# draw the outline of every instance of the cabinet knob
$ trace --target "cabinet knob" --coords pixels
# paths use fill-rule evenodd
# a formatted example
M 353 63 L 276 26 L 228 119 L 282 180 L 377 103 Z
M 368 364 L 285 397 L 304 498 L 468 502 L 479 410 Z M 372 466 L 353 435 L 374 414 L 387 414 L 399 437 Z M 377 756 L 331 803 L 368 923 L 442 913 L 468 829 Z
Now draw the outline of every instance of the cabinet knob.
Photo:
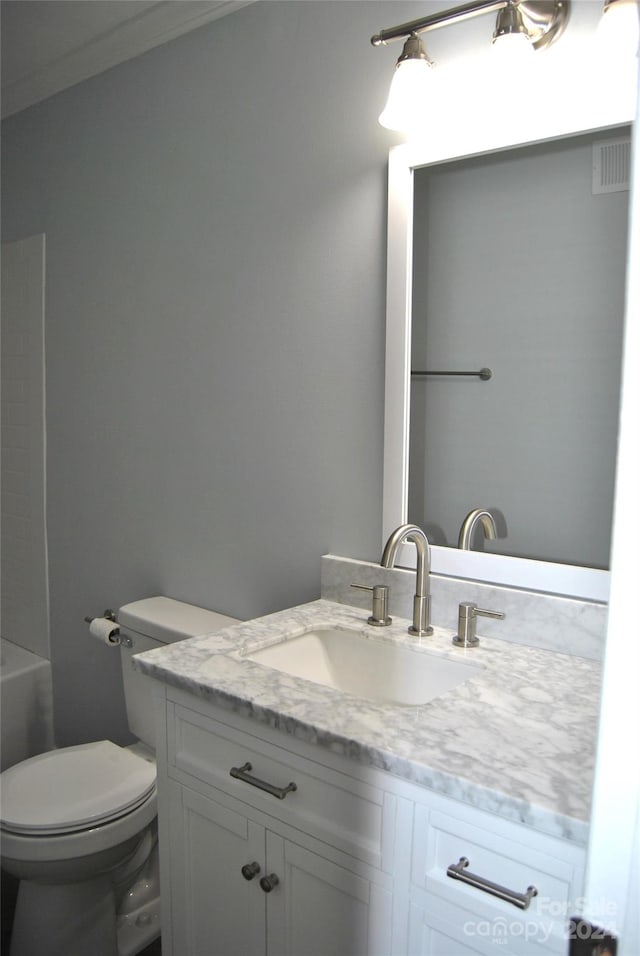
M 248 881 L 252 880 L 256 875 L 260 873 L 261 868 L 258 862 L 255 861 L 244 865 L 241 869 L 242 876 Z
M 266 876 L 265 876 L 260 879 L 260 886 L 265 893 L 271 892 L 279 883 L 279 877 L 274 873 L 272 873 Z

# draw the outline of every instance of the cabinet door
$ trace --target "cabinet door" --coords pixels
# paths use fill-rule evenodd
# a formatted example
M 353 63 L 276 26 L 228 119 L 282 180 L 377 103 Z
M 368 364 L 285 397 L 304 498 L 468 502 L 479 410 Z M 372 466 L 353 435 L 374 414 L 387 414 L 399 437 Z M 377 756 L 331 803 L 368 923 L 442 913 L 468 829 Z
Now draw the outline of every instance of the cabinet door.
M 267 870 L 278 875 L 279 883 L 267 899 L 267 956 L 388 956 L 391 952 L 391 927 L 392 895 L 388 890 L 353 872 L 307 849 L 268 831 L 266 835 L 267 845 Z
M 513 919 L 503 915 L 485 919 L 434 897 L 428 897 L 424 905 L 415 900 L 410 906 L 409 921 L 409 956 L 495 956 L 499 951 L 506 956 L 558 956 L 558 950 L 545 936 L 536 920 L 524 921 L 516 914 Z
M 186 788 L 174 788 L 171 809 L 171 878 L 173 901 L 173 953 L 178 956 L 265 956 L 265 894 L 260 890 L 259 883 L 264 859 L 264 829 L 238 813 Z M 242 867 L 255 861 L 260 864 L 261 872 L 250 880 L 243 878 Z
M 423 907 L 414 903 L 410 906 L 409 917 L 409 945 L 408 950 L 409 956 L 477 956 L 484 951 L 474 948 L 467 937 L 463 943 L 461 938 L 465 928 L 455 924 L 449 924 L 445 921 L 435 919 L 428 907 Z

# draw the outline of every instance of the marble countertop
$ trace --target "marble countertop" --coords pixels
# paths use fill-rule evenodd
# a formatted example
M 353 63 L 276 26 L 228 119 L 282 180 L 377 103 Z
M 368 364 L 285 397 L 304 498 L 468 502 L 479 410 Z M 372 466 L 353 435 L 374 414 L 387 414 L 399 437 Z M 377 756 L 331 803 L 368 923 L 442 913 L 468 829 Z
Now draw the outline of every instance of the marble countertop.
M 222 629 L 216 633 L 169 645 L 134 657 L 135 667 L 150 676 L 348 758 L 388 772 L 451 797 L 550 834 L 585 844 L 587 837 L 599 704 L 600 666 L 592 661 L 483 636 L 479 620 L 480 646 L 466 651 L 452 647 L 452 631 L 438 628 L 420 644 L 407 634 L 407 621 L 397 618 L 385 629 L 368 626 L 364 610 L 321 600 Z M 337 625 L 362 632 L 375 641 L 400 642 L 422 654 L 422 649 L 481 664 L 483 670 L 446 694 L 418 707 L 374 703 L 268 668 L 239 656 L 319 625 Z

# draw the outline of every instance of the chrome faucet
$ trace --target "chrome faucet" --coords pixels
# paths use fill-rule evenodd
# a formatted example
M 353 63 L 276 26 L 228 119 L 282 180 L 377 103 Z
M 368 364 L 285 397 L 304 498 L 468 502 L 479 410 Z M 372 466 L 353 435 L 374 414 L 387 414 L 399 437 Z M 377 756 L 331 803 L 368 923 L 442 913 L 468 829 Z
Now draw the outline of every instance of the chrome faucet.
M 465 518 L 462 524 L 459 535 L 458 544 L 458 549 L 470 550 L 474 532 L 479 522 L 482 526 L 484 534 L 486 539 L 493 540 L 497 538 L 497 530 L 494 517 L 488 510 L 478 508 L 470 512 Z
M 393 568 L 397 552 L 401 544 L 409 541 L 415 544 L 417 549 L 416 591 L 413 603 L 413 623 L 408 629 L 409 633 L 416 636 L 428 635 L 433 633 L 433 628 L 430 623 L 430 605 L 431 601 L 429 584 L 430 566 L 430 545 L 426 534 L 420 527 L 410 524 L 406 524 L 398 527 L 390 536 L 386 543 L 381 560 L 381 566 L 385 568 Z

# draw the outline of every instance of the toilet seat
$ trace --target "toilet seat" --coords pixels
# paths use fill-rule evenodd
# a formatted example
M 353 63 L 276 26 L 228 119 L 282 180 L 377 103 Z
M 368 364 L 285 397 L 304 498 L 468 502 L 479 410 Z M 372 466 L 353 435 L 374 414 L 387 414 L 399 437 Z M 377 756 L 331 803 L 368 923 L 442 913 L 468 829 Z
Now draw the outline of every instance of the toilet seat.
M 2 831 L 19 835 L 41 837 L 70 834 L 104 825 L 130 813 L 145 803 L 155 791 L 156 771 L 155 762 L 106 740 L 46 752 L 9 768 L 2 773 Z

